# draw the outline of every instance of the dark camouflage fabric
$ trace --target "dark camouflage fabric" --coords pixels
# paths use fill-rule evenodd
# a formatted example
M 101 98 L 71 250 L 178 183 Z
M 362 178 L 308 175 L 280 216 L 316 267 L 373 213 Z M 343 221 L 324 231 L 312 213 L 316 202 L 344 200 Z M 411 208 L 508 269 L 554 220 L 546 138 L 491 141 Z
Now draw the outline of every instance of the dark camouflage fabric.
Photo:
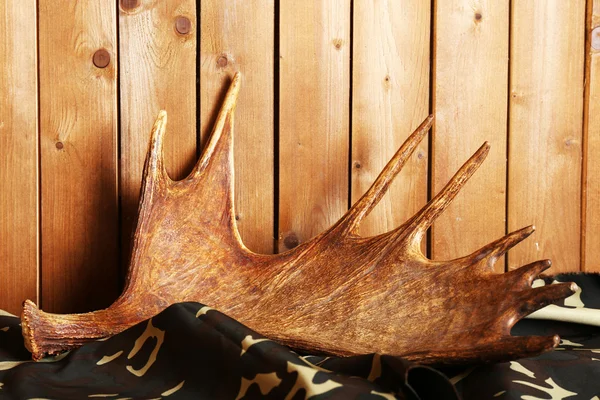
M 561 333 L 563 340 L 559 350 L 534 358 L 499 364 L 438 370 L 411 364 L 399 358 L 374 354 L 347 358 L 302 355 L 265 338 L 218 311 L 197 303 L 181 303 L 170 307 L 158 315 L 107 340 L 94 342 L 61 356 L 34 363 L 23 346 L 18 318 L 0 312 L 0 399 L 7 399 L 265 399 L 373 399 L 526 399 L 600 399 L 600 328 L 589 325 L 543 320 L 524 320 L 514 328 L 513 335 Z M 583 289 L 553 309 L 550 316 L 578 312 L 600 320 L 600 280 L 597 276 L 580 274 L 537 280 L 536 285 L 573 280 Z

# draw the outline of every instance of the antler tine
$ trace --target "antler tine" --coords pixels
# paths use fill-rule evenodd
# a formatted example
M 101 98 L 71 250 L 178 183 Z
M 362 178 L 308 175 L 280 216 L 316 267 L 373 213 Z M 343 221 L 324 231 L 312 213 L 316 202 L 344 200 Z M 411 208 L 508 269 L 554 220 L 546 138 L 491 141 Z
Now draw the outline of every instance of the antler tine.
M 191 176 L 195 176 L 204 170 L 209 163 L 213 156 L 218 143 L 223 135 L 225 131 L 230 132 L 231 129 L 227 130 L 225 128 L 227 119 L 230 119 L 230 124 L 232 123 L 233 113 L 235 109 L 240 88 L 241 76 L 240 72 L 236 72 L 229 87 L 219 113 L 208 142 L 202 155 L 191 174 Z
M 426 354 L 410 354 L 402 356 L 408 360 L 417 360 L 421 363 L 436 366 L 434 365 L 447 366 L 453 364 L 459 365 L 468 363 L 479 362 L 502 362 L 522 358 L 531 357 L 550 350 L 558 346 L 561 338 L 557 335 L 547 336 L 513 336 L 507 335 L 496 341 L 484 343 L 469 347 L 469 359 L 463 356 L 463 350 L 449 349 L 444 349 Z
M 544 271 L 551 267 L 552 264 L 551 261 L 546 259 L 547 260 L 540 260 L 520 267 L 514 270 L 507 272 L 506 275 L 522 289 L 530 288 L 535 279 Z
M 340 221 L 340 223 L 344 228 L 345 232 L 355 232 L 363 219 L 367 216 L 378 203 L 386 192 L 396 176 L 401 170 L 418 145 L 426 135 L 430 129 L 434 121 L 433 115 L 429 115 L 421 124 L 407 139 L 384 168 L 375 181 L 367 191 L 350 209 Z
M 492 268 L 496 260 L 508 252 L 513 247 L 531 235 L 535 230 L 535 226 L 532 225 L 510 233 L 499 239 L 483 247 L 470 255 L 466 257 L 472 261 L 470 265 L 484 259 L 488 259 L 487 267 Z
M 164 164 L 163 145 L 167 122 L 167 111 L 161 110 L 158 115 L 152 128 L 150 142 L 144 166 L 142 184 L 143 182 L 142 194 L 149 190 L 154 191 L 158 187 L 163 185 L 170 180 Z
M 578 287 L 575 283 L 572 282 L 568 283 L 561 283 L 542 286 L 525 292 L 524 297 L 521 303 L 521 306 L 518 311 L 518 317 L 523 317 L 532 313 L 548 305 L 570 296 L 575 293 Z
M 411 223 L 401 226 L 401 232 L 408 232 L 413 246 L 419 246 L 424 233 L 450 204 L 462 188 L 483 162 L 489 153 L 490 145 L 486 141 L 477 151 L 458 171 L 441 191 L 427 204 L 416 214 Z

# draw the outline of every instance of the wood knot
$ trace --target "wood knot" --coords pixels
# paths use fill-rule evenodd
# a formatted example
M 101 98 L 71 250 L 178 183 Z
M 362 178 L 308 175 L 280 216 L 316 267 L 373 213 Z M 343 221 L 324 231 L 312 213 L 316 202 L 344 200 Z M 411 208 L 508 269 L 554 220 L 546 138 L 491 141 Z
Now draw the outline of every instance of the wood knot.
M 337 38 L 332 41 L 334 46 L 337 50 L 341 50 L 343 44 L 343 40 L 339 38 Z
M 391 85 L 391 78 L 389 74 L 385 76 L 383 81 L 383 85 L 385 89 L 390 89 Z
M 217 60 L 217 66 L 220 68 L 225 68 L 228 64 L 228 59 L 226 55 L 221 55 Z
M 600 51 L 600 26 L 598 26 L 593 29 L 591 33 L 591 47 L 595 50 Z
M 135 9 L 139 6 L 139 0 L 122 0 L 120 1 L 121 9 L 128 11 Z
M 62 150 L 64 148 L 64 144 L 62 142 L 58 141 L 55 145 L 58 150 Z
M 475 20 L 476 22 L 480 22 L 482 19 L 483 18 L 481 12 L 476 12 L 475 15 Z
M 94 54 L 92 60 L 93 60 L 93 64 L 98 68 L 106 68 L 110 63 L 110 53 L 105 49 L 98 49 Z
M 176 32 L 182 35 L 186 35 L 187 34 L 191 31 L 191 27 L 192 25 L 190 19 L 184 16 L 178 16 L 175 21 L 175 26 Z
M 291 249 L 297 247 L 299 244 L 299 240 L 296 234 L 292 232 L 291 231 L 284 239 L 284 245 L 287 249 Z
M 359 169 L 362 167 L 361 163 L 357 161 L 357 162 L 354 163 L 354 168 Z

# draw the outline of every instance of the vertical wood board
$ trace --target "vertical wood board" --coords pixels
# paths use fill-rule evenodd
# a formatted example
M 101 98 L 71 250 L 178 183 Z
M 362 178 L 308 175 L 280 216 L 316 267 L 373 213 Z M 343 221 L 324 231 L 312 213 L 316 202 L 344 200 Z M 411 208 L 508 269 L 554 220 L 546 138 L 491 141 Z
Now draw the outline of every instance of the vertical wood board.
M 202 143 L 207 142 L 226 90 L 234 73 L 241 70 L 243 81 L 235 113 L 234 142 L 235 194 L 235 209 L 237 225 L 244 244 L 251 250 L 261 253 L 273 253 L 274 247 L 273 229 L 274 225 L 274 33 L 274 2 L 267 0 L 253 1 L 235 0 L 224 3 L 217 0 L 202 0 L 201 5 L 200 112 Z
M 509 269 L 542 258 L 549 258 L 554 262 L 551 271 L 578 271 L 580 267 L 581 174 L 583 107 L 585 0 L 567 1 L 549 0 L 545 2 L 514 1 L 512 6 L 510 112 L 508 212 L 510 231 L 529 224 L 536 224 L 537 230 L 534 236 L 509 253 Z
M 120 69 L 121 150 L 120 171 L 121 224 L 122 244 L 122 262 L 127 268 L 131 251 L 131 238 L 137 213 L 142 173 L 152 126 L 160 110 L 166 110 L 168 115 L 165 142 L 165 164 L 170 177 L 176 180 L 184 178 L 191 170 L 196 160 L 197 142 L 196 111 L 197 104 L 196 79 L 197 18 L 195 1 L 153 0 L 139 0 L 136 5 L 130 1 L 120 2 L 119 13 Z
M 39 52 L 42 242 L 41 265 L 42 282 L 41 305 L 46 310 L 56 312 L 77 312 L 105 307 L 116 297 L 118 280 L 117 137 L 117 81 L 116 11 L 113 3 L 96 0 L 83 2 L 59 2 L 39 0 Z M 106 67 L 97 67 L 94 62 L 95 54 L 97 63 Z
M 587 153 L 583 156 L 587 158 L 586 195 L 585 226 L 583 234 L 585 235 L 585 246 L 583 250 L 586 258 L 581 269 L 586 272 L 600 272 L 600 150 L 600 0 L 589 0 L 594 2 L 590 21 L 591 27 L 589 41 L 589 75 L 587 105 Z
M 466 255 L 505 234 L 507 106 L 509 9 L 508 2 L 459 0 L 435 2 L 434 70 L 433 105 L 435 116 L 433 147 L 432 196 L 438 193 L 466 160 L 487 140 L 492 147 L 486 160 L 450 206 L 433 226 L 432 235 L 432 254 L 434 259 L 448 259 Z M 502 258 L 494 265 L 497 271 L 504 271 L 504 263 Z
M 22 1 L 9 0 L 0 2 L 0 52 L 2 59 L 0 66 L 0 145 L 2 152 L 0 162 L 0 280 L 2 287 L 0 294 L 0 308 L 18 315 L 23 301 L 29 299 L 38 302 L 38 191 L 37 173 L 38 169 L 37 111 L 36 28 L 36 2 L 32 0 Z
M 350 0 L 336 0 L 328 2 L 282 0 L 280 4 L 280 41 L 279 140 L 280 144 L 279 163 L 279 251 L 292 248 L 327 229 L 344 213 L 348 205 L 349 98 Z
M 429 0 L 407 1 L 380 1 L 374 2 L 358 1 L 354 3 L 352 106 L 352 130 L 351 189 L 352 203 L 358 200 L 372 184 L 385 165 L 408 136 L 428 116 L 430 81 L 430 24 L 431 4 Z M 388 231 L 400 225 L 413 215 L 427 200 L 428 141 L 425 137 L 379 204 L 363 222 L 360 229 L 362 235 L 374 235 Z

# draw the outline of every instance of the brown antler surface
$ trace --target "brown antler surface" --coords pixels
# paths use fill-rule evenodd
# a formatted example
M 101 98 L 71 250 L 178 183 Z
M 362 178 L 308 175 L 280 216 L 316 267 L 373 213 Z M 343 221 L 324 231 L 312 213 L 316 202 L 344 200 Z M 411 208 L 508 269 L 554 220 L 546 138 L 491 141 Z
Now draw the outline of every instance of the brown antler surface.
M 393 231 L 374 237 L 357 236 L 358 225 L 375 206 L 432 124 L 431 116 L 408 138 L 363 197 L 332 227 L 311 240 L 283 254 L 263 255 L 252 253 L 242 243 L 236 227 L 233 208 L 233 115 L 241 76 L 235 75 L 204 153 L 190 175 L 182 181 L 171 181 L 163 165 L 163 143 L 167 115 L 161 111 L 154 126 L 144 170 L 138 220 L 129 271 L 124 292 L 110 308 L 83 314 L 61 315 L 43 312 L 31 301 L 25 301 L 22 320 L 25 343 L 35 359 L 72 349 L 92 340 L 110 336 L 158 313 L 171 304 L 184 301 L 198 301 L 220 310 L 266 336 L 297 349 L 335 355 L 354 355 L 374 352 L 400 356 L 423 363 L 442 364 L 505 360 L 534 355 L 558 345 L 558 337 L 511 337 L 510 331 L 515 322 L 537 309 L 572 294 L 575 288 L 573 284 L 558 284 L 531 289 L 531 281 L 550 265 L 549 261 L 539 261 L 504 274 L 493 274 L 493 266 L 497 259 L 533 232 L 531 227 L 514 232 L 465 257 L 449 261 L 431 261 L 421 253 L 420 243 L 428 228 L 445 209 L 486 157 L 490 146 L 486 143 L 466 162 L 441 192 L 408 221 Z

